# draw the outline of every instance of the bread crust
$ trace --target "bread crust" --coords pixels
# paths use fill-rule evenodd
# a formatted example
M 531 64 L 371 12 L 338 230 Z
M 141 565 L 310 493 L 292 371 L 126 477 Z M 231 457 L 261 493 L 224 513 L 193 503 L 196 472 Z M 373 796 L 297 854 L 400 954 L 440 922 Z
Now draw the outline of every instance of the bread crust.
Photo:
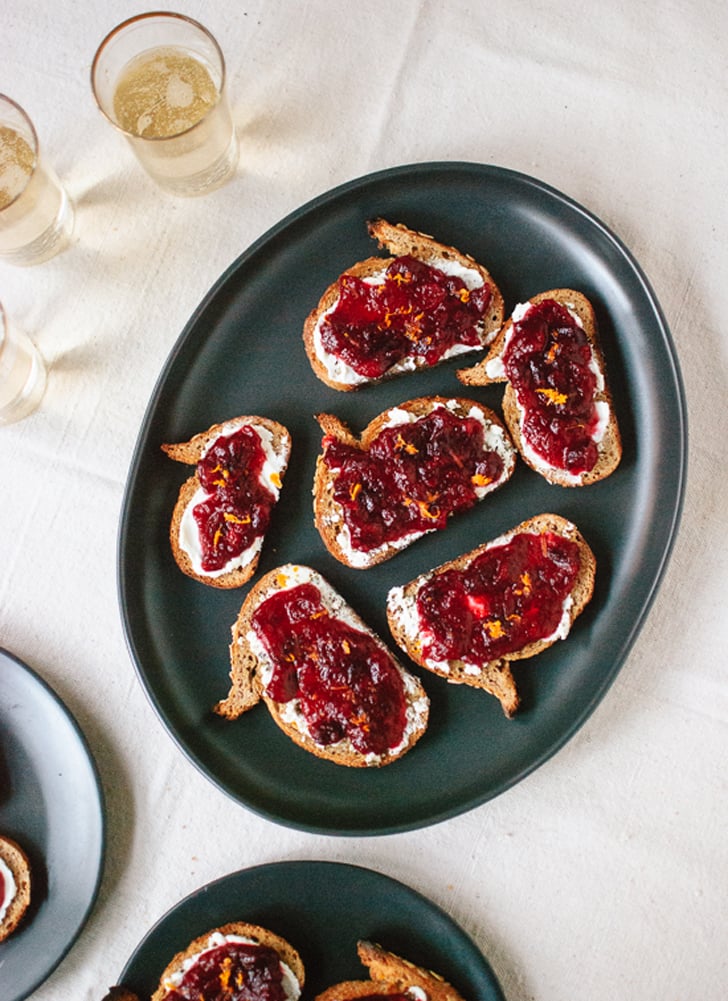
M 151 1001 L 163 1001 L 169 990 L 166 985 L 169 979 L 180 970 L 187 959 L 205 950 L 212 935 L 218 933 L 224 936 L 235 935 L 251 939 L 260 945 L 269 947 L 278 953 L 279 957 L 293 972 L 302 988 L 305 981 L 305 972 L 302 960 L 296 949 L 284 938 L 269 930 L 257 925 L 240 921 L 226 924 L 210 930 L 191 941 L 187 947 L 176 954 L 165 968 L 160 978 L 158 986 L 152 996 Z
M 553 532 L 571 540 L 578 545 L 580 557 L 580 570 L 571 592 L 572 604 L 569 610 L 569 629 L 592 598 L 596 571 L 596 560 L 591 548 L 573 523 L 556 514 L 543 513 L 523 521 L 516 527 L 431 571 L 422 574 L 402 587 L 391 589 L 387 599 L 387 618 L 391 633 L 397 644 L 415 663 L 455 684 L 464 684 L 483 689 L 498 699 L 506 716 L 511 719 L 519 709 L 520 700 L 510 666 L 513 661 L 533 657 L 557 641 L 558 636 L 530 642 L 520 649 L 481 665 L 478 675 L 467 671 L 463 661 L 453 660 L 447 662 L 447 671 L 426 659 L 418 641 L 419 629 L 414 637 L 406 627 L 406 607 L 413 607 L 419 590 L 432 577 L 451 569 L 464 570 L 483 552 L 520 533 L 536 533 Z
M 340 391 L 353 391 L 368 385 L 372 385 L 405 373 L 392 368 L 378 378 L 352 382 L 339 381 L 330 374 L 317 351 L 314 336 L 317 325 L 323 314 L 333 306 L 339 297 L 339 281 L 343 274 L 364 278 L 383 272 L 396 257 L 410 255 L 426 263 L 436 265 L 437 260 L 455 261 L 466 268 L 476 270 L 491 289 L 491 300 L 483 324 L 482 347 L 486 347 L 492 340 L 503 323 L 504 303 L 502 294 L 486 267 L 455 248 L 439 242 L 431 236 L 408 228 L 401 223 L 393 224 L 379 218 L 367 223 L 368 232 L 380 247 L 389 251 L 390 257 L 370 257 L 354 264 L 343 272 L 325 290 L 318 303 L 308 314 L 303 326 L 303 341 L 307 356 L 316 376 L 331 388 Z M 427 367 L 424 362 L 416 361 L 415 369 Z
M 488 363 L 502 356 L 508 335 L 513 326 L 513 317 L 509 318 L 491 345 L 487 355 L 477 365 L 457 371 L 457 377 L 466 386 L 481 386 L 496 382 L 506 382 L 502 405 L 504 418 L 513 440 L 524 462 L 550 482 L 567 487 L 586 486 L 604 479 L 616 469 L 622 457 L 621 437 L 606 372 L 606 368 L 599 340 L 597 322 L 592 304 L 583 293 L 567 288 L 556 288 L 537 294 L 527 301 L 533 306 L 550 298 L 571 308 L 581 321 L 586 336 L 591 346 L 595 363 L 603 377 L 604 387 L 596 393 L 596 401 L 609 405 L 609 421 L 602 439 L 598 444 L 598 459 L 594 467 L 575 478 L 561 469 L 551 466 L 543 459 L 536 462 L 524 447 L 522 432 L 522 410 L 517 401 L 515 390 L 505 376 L 490 376 L 487 371 Z
M 15 895 L 8 908 L 3 919 L 0 923 L 0 943 L 8 938 L 18 927 L 30 906 L 31 896 L 31 868 L 29 858 L 21 846 L 14 840 L 6 836 L 0 836 L 0 857 L 11 872 L 16 885 Z
M 235 719 L 262 700 L 266 705 L 276 725 L 298 746 L 318 757 L 346 767 L 382 767 L 402 757 L 422 736 L 428 726 L 429 700 L 419 681 L 400 664 L 383 642 L 343 600 L 316 570 L 287 564 L 277 568 L 264 575 L 251 589 L 232 628 L 232 642 L 230 646 L 231 684 L 228 696 L 213 707 L 216 713 L 228 719 Z M 285 703 L 280 703 L 268 696 L 261 676 L 265 666 L 249 643 L 248 634 L 252 629 L 252 618 L 256 610 L 265 599 L 283 587 L 293 586 L 302 577 L 317 586 L 324 597 L 337 602 L 350 624 L 371 636 L 393 661 L 404 680 L 407 702 L 412 714 L 412 725 L 403 746 L 384 753 L 375 759 L 359 752 L 347 740 L 331 745 L 319 745 L 294 722 L 285 719 Z
M 169 532 L 169 539 L 175 561 L 182 572 L 201 583 L 220 589 L 229 589 L 242 586 L 254 575 L 259 562 L 263 540 L 260 547 L 246 564 L 219 575 L 213 576 L 196 570 L 189 555 L 180 544 L 180 528 L 183 517 L 201 485 L 196 471 L 181 485 L 172 514 Z M 242 416 L 213 425 L 206 430 L 195 435 L 187 442 L 161 445 L 162 450 L 171 458 L 179 462 L 194 465 L 200 460 L 209 445 L 231 428 L 249 424 L 255 428 L 263 428 L 271 434 L 275 453 L 283 459 L 280 474 L 281 484 L 287 470 L 291 449 L 291 437 L 286 427 L 278 422 L 262 416 Z
M 364 429 L 358 439 L 346 425 L 332 414 L 317 414 L 316 418 L 324 434 L 365 452 L 369 450 L 373 442 L 387 425 L 394 411 L 405 411 L 419 418 L 431 414 L 438 406 L 449 406 L 458 417 L 465 417 L 474 409 L 481 413 L 486 425 L 500 429 L 503 435 L 504 457 L 504 469 L 501 478 L 489 486 L 478 502 L 509 479 L 515 467 L 516 453 L 505 425 L 493 411 L 479 403 L 463 397 L 426 396 L 413 399 L 392 407 L 376 416 Z M 368 569 L 389 559 L 434 529 L 413 533 L 404 540 L 388 543 L 368 553 L 363 551 L 349 552 L 342 545 L 341 534 L 346 524 L 343 509 L 334 496 L 337 475 L 327 468 L 322 451 L 317 458 L 313 486 L 313 504 L 315 525 L 329 553 L 346 566 L 356 569 Z
M 418 966 L 374 943 L 362 940 L 356 945 L 360 961 L 369 968 L 370 979 L 366 981 L 348 981 L 332 986 L 317 996 L 315 1001 L 352 1001 L 357 998 L 379 995 L 384 996 L 404 993 L 410 988 L 417 987 L 424 991 L 427 1001 L 463 1001 L 462 996 L 438 974 Z

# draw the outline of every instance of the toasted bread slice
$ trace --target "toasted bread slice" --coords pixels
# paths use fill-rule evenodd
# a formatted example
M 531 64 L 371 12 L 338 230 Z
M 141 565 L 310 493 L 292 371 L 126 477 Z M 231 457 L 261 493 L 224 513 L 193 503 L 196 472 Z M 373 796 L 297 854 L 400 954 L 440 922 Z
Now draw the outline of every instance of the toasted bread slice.
M 356 948 L 361 961 L 369 970 L 370 979 L 365 981 L 348 981 L 332 986 L 317 996 L 315 1001 L 351 1001 L 358 998 L 384 998 L 394 994 L 411 996 L 413 1001 L 424 997 L 429 1001 L 463 1001 L 462 996 L 438 974 L 420 967 L 374 943 L 360 940 Z
M 329 414 L 316 415 L 324 436 L 314 478 L 314 521 L 327 550 L 338 560 L 351 568 L 366 569 L 385 561 L 429 532 L 444 529 L 452 514 L 471 507 L 509 480 L 515 466 L 516 451 L 503 424 L 493 411 L 469 399 L 430 396 L 410 400 L 381 413 L 368 424 L 358 440 L 337 417 Z M 340 442 L 366 455 L 383 434 L 391 436 L 396 428 L 401 443 L 384 470 L 363 468 L 365 482 L 355 482 L 353 491 L 344 487 L 344 497 L 337 485 L 342 475 L 350 476 L 343 466 L 334 467 L 327 460 L 331 447 Z M 376 525 L 377 541 L 354 540 L 348 520 L 366 511 L 367 526 Z M 483 434 L 479 449 L 468 455 L 466 462 L 452 452 L 454 436 L 461 428 L 466 432 L 460 440 L 469 445 L 472 434 Z M 441 436 L 449 451 L 437 449 L 437 430 L 428 427 L 425 448 L 416 429 L 428 417 L 441 413 Z M 382 491 L 382 471 L 393 489 L 391 494 Z M 392 511 L 401 512 L 401 521 L 392 523 Z M 397 469 L 398 475 L 389 477 L 388 471 Z M 461 486 L 454 490 L 455 477 Z
M 558 515 L 545 513 L 526 520 L 508 532 L 437 568 L 421 575 L 406 585 L 392 588 L 387 596 L 387 614 L 389 626 L 395 640 L 414 662 L 455 684 L 464 684 L 483 689 L 498 698 L 506 716 L 513 717 L 519 706 L 519 697 L 511 669 L 512 661 L 534 656 L 560 639 L 566 638 L 573 622 L 590 600 L 593 593 L 596 563 L 592 550 L 574 525 Z M 561 606 L 561 619 L 557 628 L 548 635 L 539 635 L 518 647 L 490 660 L 476 662 L 460 658 L 439 660 L 427 655 L 428 639 L 437 638 L 431 628 L 422 623 L 418 607 L 418 598 L 429 581 L 446 572 L 466 572 L 481 554 L 506 544 L 520 534 L 545 536 L 555 535 L 574 542 L 578 549 L 579 565 L 569 593 Z M 514 594 L 524 593 L 520 589 L 532 586 L 523 575 L 527 570 L 511 563 L 509 567 L 509 586 Z M 474 593 L 472 629 L 483 629 L 490 625 L 486 618 L 486 610 L 480 611 Z M 461 617 L 459 626 L 465 631 L 466 622 Z
M 591 302 L 581 293 L 573 289 L 557 288 L 536 295 L 523 304 L 519 305 L 492 344 L 486 357 L 474 367 L 461 370 L 456 374 L 462 383 L 469 386 L 506 381 L 503 403 L 503 415 L 514 442 L 525 462 L 550 482 L 568 487 L 583 486 L 594 483 L 611 474 L 619 464 L 622 453 L 621 437 L 606 374 L 606 369 L 599 341 L 596 317 Z M 514 326 L 525 316 L 530 308 L 548 300 L 553 300 L 566 307 L 582 328 L 591 348 L 592 367 L 598 378 L 594 403 L 600 418 L 593 439 L 597 447 L 597 460 L 591 469 L 575 474 L 552 464 L 531 446 L 524 429 L 524 410 L 519 402 L 516 390 L 507 378 L 503 362 L 503 355 L 513 334 Z
M 172 515 L 169 538 L 175 560 L 183 572 L 194 579 L 214 587 L 225 589 L 239 587 L 251 578 L 257 569 L 264 540 L 265 533 L 259 533 L 245 551 L 230 559 L 222 568 L 206 571 L 202 564 L 199 529 L 192 513 L 196 506 L 215 495 L 203 488 L 197 471 L 182 484 Z M 276 421 L 261 416 L 242 416 L 215 425 L 181 444 L 162 444 L 162 449 L 171 459 L 188 464 L 197 464 L 218 441 L 247 426 L 255 431 L 262 446 L 266 459 L 261 475 L 261 481 L 272 497 L 272 506 L 277 502 L 291 453 L 291 438 L 287 429 Z
M 321 342 L 320 327 L 324 318 L 337 304 L 340 293 L 340 280 L 346 276 L 377 281 L 382 280 L 387 267 L 398 257 L 411 256 L 430 266 L 461 277 L 469 288 L 486 287 L 491 291 L 488 305 L 479 326 L 479 345 L 455 343 L 438 361 L 469 351 L 475 351 L 487 346 L 495 336 L 503 321 L 504 309 L 502 294 L 488 270 L 470 256 L 427 235 L 410 229 L 402 224 L 392 224 L 380 218 L 368 223 L 369 234 L 382 248 L 386 248 L 393 256 L 386 258 L 374 256 L 355 263 L 325 290 L 318 303 L 310 312 L 304 324 L 303 339 L 307 355 L 317 377 L 332 388 L 341 391 L 349 391 L 422 368 L 429 367 L 429 363 L 420 355 L 410 355 L 398 361 L 378 377 L 369 377 L 356 371 L 342 360 L 329 353 Z
M 129 990 L 122 985 L 117 985 L 109 988 L 107 993 L 101 1001 L 139 1001 L 138 995 Z
M 272 949 L 279 957 L 287 1001 L 297 1001 L 305 980 L 305 972 L 302 960 L 296 949 L 282 937 L 260 926 L 244 922 L 232 922 L 211 930 L 195 938 L 188 946 L 173 957 L 162 973 L 158 987 L 152 996 L 151 1001 L 163 1001 L 178 982 L 183 970 L 203 952 L 224 945 L 226 941 L 239 941 Z M 245 996 L 252 999 L 257 995 L 251 992 Z M 260 996 L 267 997 L 267 993 Z
M 401 757 L 420 739 L 428 724 L 429 700 L 419 681 L 401 666 L 378 636 L 369 628 L 320 574 L 312 568 L 287 564 L 271 571 L 256 582 L 245 600 L 232 630 L 231 657 L 231 687 L 227 698 L 213 707 L 217 713 L 229 719 L 235 719 L 262 699 L 267 706 L 275 723 L 298 745 L 318 757 L 349 767 L 383 766 Z M 405 725 L 396 745 L 376 752 L 368 752 L 354 745 L 350 732 L 328 744 L 315 739 L 301 705 L 299 693 L 287 701 L 278 701 L 268 692 L 275 662 L 255 628 L 254 615 L 267 599 L 300 585 L 313 585 L 320 597 L 320 607 L 309 618 L 327 617 L 336 625 L 340 623 L 354 632 L 349 649 L 342 643 L 348 657 L 359 633 L 370 639 L 401 681 L 401 694 L 405 710 Z M 357 714 L 371 711 L 373 706 L 354 701 Z M 289 658 L 296 673 L 303 663 L 294 658 Z M 348 667 L 346 656 L 342 654 L 340 660 L 344 670 Z M 365 733 L 369 725 L 365 717 L 361 722 Z M 314 663 L 318 663 L 318 653 L 311 654 Z
M 27 911 L 31 900 L 31 871 L 29 859 L 23 849 L 10 837 L 0 836 L 0 886 L 3 890 L 0 894 L 0 942 L 4 940 L 16 930 Z

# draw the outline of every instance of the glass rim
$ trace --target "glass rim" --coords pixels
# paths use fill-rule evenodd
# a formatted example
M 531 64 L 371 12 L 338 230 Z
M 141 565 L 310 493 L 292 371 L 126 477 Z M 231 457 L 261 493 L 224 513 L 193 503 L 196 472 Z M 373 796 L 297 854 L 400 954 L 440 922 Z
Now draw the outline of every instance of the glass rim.
M 131 16 L 118 24 L 108 32 L 99 45 L 94 56 L 90 70 L 90 83 L 95 102 L 99 110 L 110 124 L 122 135 L 137 141 L 154 143 L 176 139 L 189 133 L 197 128 L 219 104 L 223 97 L 226 81 L 226 65 L 223 52 L 215 36 L 201 23 L 188 15 L 166 10 L 154 10 Z M 187 23 L 204 34 L 212 44 L 220 60 L 221 78 L 217 99 L 200 119 L 180 132 L 167 136 L 140 136 L 123 128 L 107 112 L 100 102 L 96 85 L 97 70 L 103 51 L 112 40 L 123 31 L 133 25 L 154 18 L 167 18 Z
M 12 98 L 4 93 L 0 92 L 0 103 L 4 102 L 12 106 L 20 115 L 24 120 L 28 127 L 32 137 L 34 158 L 31 170 L 27 177 L 26 181 L 21 190 L 5 205 L 0 208 L 0 215 L 15 204 L 24 193 L 36 171 L 40 157 L 40 146 L 37 132 L 31 118 L 21 105 Z M 2 312 L 2 305 L 0 302 L 0 312 Z

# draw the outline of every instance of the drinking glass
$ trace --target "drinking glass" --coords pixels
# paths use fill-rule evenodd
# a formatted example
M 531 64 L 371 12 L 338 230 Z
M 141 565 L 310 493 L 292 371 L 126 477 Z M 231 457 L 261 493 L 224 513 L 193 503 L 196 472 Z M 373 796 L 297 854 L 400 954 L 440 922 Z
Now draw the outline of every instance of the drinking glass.
M 9 424 L 19 420 L 36 409 L 43 395 L 46 384 L 46 368 L 39 351 L 27 335 L 10 323 L 0 303 L 0 425 Z
M 215 38 L 199 23 L 183 15 L 169 12 L 152 12 L 130 18 L 112 30 L 102 42 L 95 56 L 91 71 L 91 84 L 97 104 L 104 115 L 125 136 L 144 169 L 162 188 L 176 195 L 200 195 L 218 187 L 234 173 L 238 160 L 238 144 L 226 91 L 225 64 L 222 52 Z
M 33 123 L 22 108 L 7 96 L 0 94 L 0 259 L 19 265 L 32 265 L 46 260 L 67 246 L 73 229 L 74 212 L 72 203 L 53 170 L 40 154 L 38 139 Z

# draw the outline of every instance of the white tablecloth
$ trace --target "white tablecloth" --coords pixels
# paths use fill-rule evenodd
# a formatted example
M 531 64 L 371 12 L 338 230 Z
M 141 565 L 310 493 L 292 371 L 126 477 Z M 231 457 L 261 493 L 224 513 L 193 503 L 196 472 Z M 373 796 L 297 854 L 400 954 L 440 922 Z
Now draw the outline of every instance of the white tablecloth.
M 725 539 L 727 245 L 726 148 L 728 7 L 720 0 L 588 3 L 566 0 L 367 4 L 319 0 L 175 5 L 208 25 L 224 46 L 242 155 L 236 179 L 202 200 L 161 196 L 93 105 L 89 66 L 102 35 L 140 6 L 120 0 L 83 0 L 67 5 L 6 0 L 0 20 L 0 87 L 25 107 L 78 208 L 74 243 L 63 255 L 33 270 L 0 265 L 0 298 L 11 317 L 34 338 L 50 364 L 49 386 L 40 411 L 20 424 L 0 429 L 0 643 L 33 666 L 60 695 L 84 729 L 99 768 L 109 811 L 107 859 L 99 899 L 79 939 L 33 1001 L 100 999 L 150 925 L 180 898 L 215 877 L 258 862 L 306 858 L 362 863 L 412 885 L 444 908 L 473 938 L 492 965 L 508 1001 L 719 1000 L 728 992 L 726 810 L 728 574 Z M 197 303 L 238 254 L 288 212 L 334 185 L 394 164 L 458 159 L 496 164 L 535 176 L 582 203 L 614 230 L 641 263 L 665 311 L 682 367 L 690 414 L 690 469 L 682 526 L 663 585 L 627 662 L 601 705 L 564 749 L 513 789 L 470 813 L 420 831 L 376 838 L 319 837 L 269 823 L 226 798 L 183 757 L 155 715 L 130 664 L 118 615 L 115 571 L 118 517 L 130 458 L 146 405 L 163 362 Z

